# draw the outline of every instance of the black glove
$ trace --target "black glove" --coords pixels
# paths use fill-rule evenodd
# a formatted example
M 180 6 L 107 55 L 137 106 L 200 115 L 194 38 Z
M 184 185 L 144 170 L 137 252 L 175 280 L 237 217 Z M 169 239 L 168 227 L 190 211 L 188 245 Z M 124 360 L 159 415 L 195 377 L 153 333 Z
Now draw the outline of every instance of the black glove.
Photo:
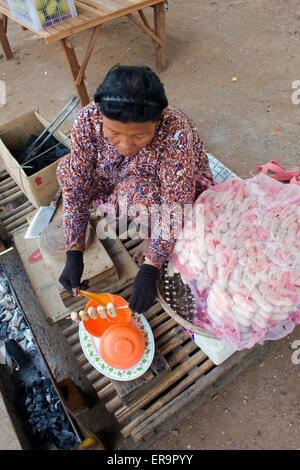
M 65 290 L 73 295 L 72 288 L 80 287 L 80 282 L 84 267 L 83 258 L 83 252 L 75 250 L 70 250 L 66 252 L 67 258 L 65 267 L 59 279 L 60 284 L 65 288 Z
M 129 304 L 129 308 L 134 312 L 142 313 L 146 311 L 150 308 L 156 297 L 157 293 L 156 281 L 157 281 L 159 274 L 159 269 L 154 266 L 146 264 L 143 264 L 139 270 L 134 282 L 133 289 L 130 300 Z

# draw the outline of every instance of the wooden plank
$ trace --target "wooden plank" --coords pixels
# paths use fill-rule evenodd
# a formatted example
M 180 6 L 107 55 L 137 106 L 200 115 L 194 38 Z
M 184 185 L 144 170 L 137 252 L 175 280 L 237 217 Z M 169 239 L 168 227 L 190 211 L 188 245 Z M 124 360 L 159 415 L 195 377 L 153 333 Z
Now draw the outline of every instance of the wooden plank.
M 12 177 L 9 176 L 8 178 L 0 182 L 0 189 L 1 191 L 7 189 L 8 189 L 14 185 L 16 185 L 16 184 L 12 178 Z
M 23 197 L 24 195 L 24 193 L 20 190 L 16 192 L 8 197 L 7 197 L 4 199 L 0 200 L 0 207 L 4 206 L 9 203 L 14 201 L 20 197 Z
M 19 191 L 19 187 L 15 184 L 12 188 L 4 190 L 4 191 L 1 190 L 0 196 L 0 200 L 1 200 L 5 199 L 13 194 L 17 193 Z
M 189 341 L 189 342 L 185 344 L 185 345 L 181 347 L 176 349 L 168 359 L 168 364 L 169 362 L 170 367 L 173 367 L 180 362 L 185 359 L 185 357 L 189 355 L 198 349 L 197 345 L 194 341 L 190 340 Z
M 6 32 L 5 20 L 3 20 L 7 17 L 5 15 L 4 18 L 1 20 L 0 18 L 0 40 L 6 59 L 9 60 L 13 58 L 13 54 L 7 37 Z
M 167 354 L 174 349 L 181 345 L 188 340 L 188 336 L 182 331 L 183 332 L 179 332 L 175 337 L 170 340 L 165 344 L 161 346 L 160 347 L 162 354 L 165 355 Z M 168 362 L 170 366 L 172 365 L 168 358 Z
M 119 397 L 124 404 L 129 403 L 139 396 L 143 389 L 143 393 L 147 393 L 147 390 L 152 387 L 161 380 L 161 378 L 169 372 L 170 368 L 167 362 L 158 349 L 156 347 L 156 350 L 153 361 L 149 369 L 140 377 L 134 380 L 125 382 L 117 381 L 111 381 Z
M 112 384 L 110 383 L 103 388 L 97 392 L 97 394 L 100 400 L 101 400 L 105 398 L 115 392 L 115 390 Z
M 80 15 L 82 15 L 84 11 L 86 11 L 98 17 L 104 16 L 106 16 L 104 15 L 108 13 L 104 11 L 104 9 L 97 8 L 96 12 L 95 9 L 95 8 L 83 2 L 83 0 L 80 0 L 80 2 L 76 2 L 80 4 Z
M 61 39 L 60 43 L 63 50 L 68 67 L 77 93 L 80 98 L 81 104 L 83 107 L 89 103 L 89 97 L 85 85 L 83 80 L 78 86 L 76 83 L 76 79 L 80 70 L 80 67 L 78 63 L 74 48 L 69 47 L 65 39 Z
M 172 400 L 167 403 L 138 427 L 134 429 L 131 435 L 136 443 L 156 429 L 161 429 L 162 424 L 167 423 L 170 427 L 170 418 L 174 418 L 171 422 L 177 422 L 185 416 L 192 413 L 192 411 L 200 407 L 204 402 L 215 394 L 243 370 L 252 362 L 260 357 L 268 349 L 269 345 L 267 343 L 263 346 L 258 345 L 250 350 L 245 350 L 237 352 L 222 364 L 216 367 L 211 371 L 205 375 L 200 377 L 196 382 Z
M 30 201 L 26 201 L 26 202 L 12 210 L 11 210 L 0 218 L 3 223 L 5 222 L 10 218 L 17 215 L 23 211 L 27 209 L 29 209 L 33 207 Z
M 154 5 L 154 30 L 156 35 L 166 44 L 166 22 L 165 17 L 164 2 Z M 167 65 L 166 58 L 166 49 L 160 46 L 156 50 L 156 65 L 158 72 L 162 72 L 166 69 Z
M 200 350 L 190 358 L 182 364 L 178 366 L 168 374 L 161 379 L 160 382 L 150 389 L 146 395 L 141 394 L 139 398 L 135 400 L 135 402 L 123 407 L 115 412 L 115 416 L 120 423 L 124 422 L 128 419 L 137 411 L 144 407 L 148 403 L 150 402 L 169 387 L 171 386 L 183 377 L 185 374 L 205 360 L 206 355 Z
M 171 318 L 168 320 L 158 327 L 157 327 L 153 333 L 155 339 L 159 338 L 161 336 L 173 327 L 179 325 Z
M 74 3 L 78 6 L 82 7 L 82 4 L 89 6 L 93 8 L 94 12 L 100 12 L 101 16 L 103 16 L 111 14 L 114 10 L 107 2 L 101 3 L 96 0 L 78 0 Z
M 144 434 L 148 429 L 152 430 L 148 423 L 148 422 L 153 420 L 153 415 L 165 405 L 169 403 L 171 400 L 179 395 L 198 378 L 207 372 L 215 366 L 213 362 L 208 358 L 204 363 L 192 370 L 190 374 L 183 380 L 179 384 L 175 386 L 167 393 L 158 399 L 146 410 L 121 430 L 121 432 L 124 437 L 128 437 L 132 433 L 133 438 L 134 436 L 135 441 L 140 441 Z
M 122 406 L 122 402 L 118 396 L 116 395 L 107 402 L 106 401 L 105 406 L 107 410 L 109 413 L 113 413 L 116 409 Z
M 157 47 L 158 48 L 160 46 L 164 48 L 166 47 L 165 42 L 161 39 L 155 34 L 153 32 L 150 28 L 143 23 L 138 20 L 133 14 L 128 14 L 127 17 L 135 24 L 142 29 L 145 33 L 149 35 L 153 41 L 156 48 Z
M 100 32 L 101 25 L 98 25 L 94 30 L 91 38 L 84 58 L 80 68 L 79 72 L 75 81 L 75 85 L 78 86 L 80 85 L 84 77 L 85 72 L 91 56 L 97 40 Z

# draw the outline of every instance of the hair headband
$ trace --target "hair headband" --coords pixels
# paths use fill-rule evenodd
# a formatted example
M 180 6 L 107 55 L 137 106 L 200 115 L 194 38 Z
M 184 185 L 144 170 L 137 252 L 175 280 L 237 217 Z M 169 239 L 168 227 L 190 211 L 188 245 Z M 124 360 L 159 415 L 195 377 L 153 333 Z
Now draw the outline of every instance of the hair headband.
M 105 96 L 101 98 L 101 102 L 104 101 L 109 102 L 128 103 L 141 105 L 157 106 L 157 107 L 161 106 L 157 103 L 149 100 L 140 100 L 129 97 L 113 96 Z

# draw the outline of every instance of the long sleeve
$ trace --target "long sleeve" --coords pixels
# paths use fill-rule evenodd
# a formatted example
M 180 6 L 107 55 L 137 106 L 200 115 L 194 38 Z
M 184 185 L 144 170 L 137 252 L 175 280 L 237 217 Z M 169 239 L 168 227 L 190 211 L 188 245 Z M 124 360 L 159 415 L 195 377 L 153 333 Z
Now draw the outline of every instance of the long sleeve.
M 171 253 L 184 220 L 184 212 L 186 205 L 192 205 L 198 195 L 213 184 L 213 179 L 210 170 L 207 156 L 204 150 L 203 144 L 193 124 L 187 129 L 185 128 L 176 132 L 172 138 L 172 144 L 169 148 L 171 150 L 167 158 L 162 161 L 159 174 L 161 186 L 161 209 L 156 221 L 148 250 L 145 256 L 154 264 L 158 267 L 161 267 Z
M 89 133 L 88 125 L 86 122 L 86 116 L 83 109 L 78 115 L 74 123 L 71 136 L 71 152 L 65 159 L 60 162 L 57 169 L 57 178 L 62 189 L 63 201 L 63 220 L 66 248 L 67 250 L 75 246 L 84 249 L 85 243 L 85 235 L 90 212 L 90 204 L 93 198 L 94 186 L 94 175 L 97 156 L 96 150 L 91 140 L 92 133 Z

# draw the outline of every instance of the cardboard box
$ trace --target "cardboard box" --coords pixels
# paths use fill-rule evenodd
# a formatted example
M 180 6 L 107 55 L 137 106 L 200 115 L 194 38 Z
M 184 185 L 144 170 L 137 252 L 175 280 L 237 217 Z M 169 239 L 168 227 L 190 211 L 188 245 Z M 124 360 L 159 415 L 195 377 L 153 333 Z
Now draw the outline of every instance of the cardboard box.
M 27 197 L 30 202 L 37 208 L 49 205 L 59 186 L 56 175 L 56 169 L 59 162 L 63 157 L 39 171 L 28 177 L 24 170 L 11 153 L 13 150 L 25 145 L 31 134 L 39 136 L 50 123 L 46 119 L 41 116 L 36 109 L 26 114 L 1 126 L 0 127 L 0 157 L 7 171 L 11 176 Z M 71 150 L 71 140 L 61 132 L 58 129 L 53 135 L 58 141 Z

